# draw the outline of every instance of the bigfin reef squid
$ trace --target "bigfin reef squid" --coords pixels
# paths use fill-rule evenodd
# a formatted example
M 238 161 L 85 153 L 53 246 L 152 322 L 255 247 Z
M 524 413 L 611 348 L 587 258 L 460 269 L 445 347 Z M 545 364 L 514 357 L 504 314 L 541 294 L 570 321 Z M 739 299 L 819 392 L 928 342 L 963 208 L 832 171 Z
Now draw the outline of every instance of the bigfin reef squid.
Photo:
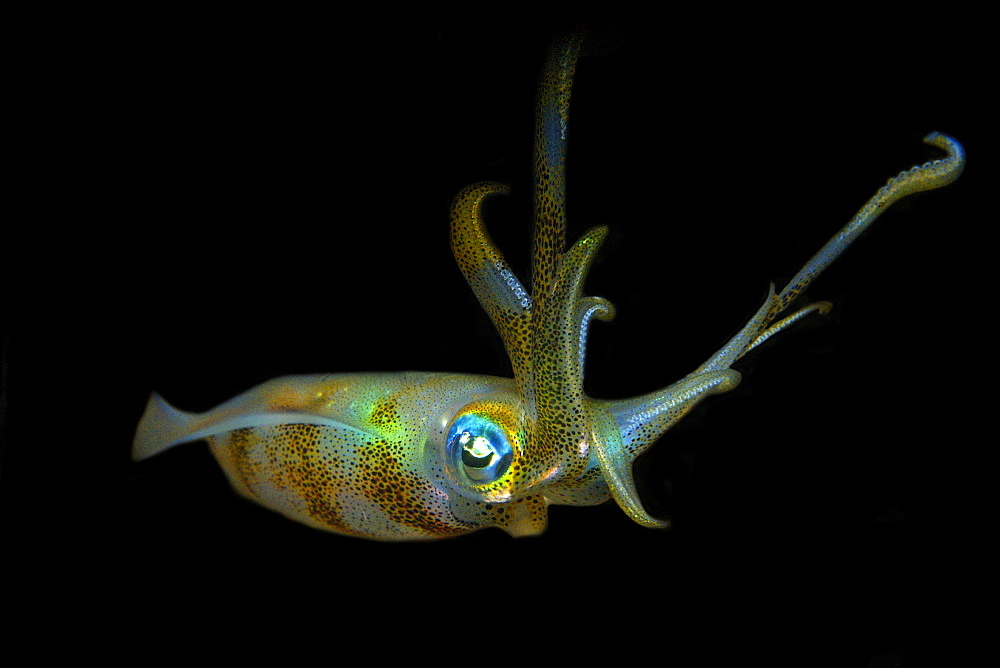
M 483 201 L 509 189 L 493 181 L 471 185 L 458 193 L 451 210 L 451 247 L 460 269 L 500 335 L 513 370 L 513 378 L 438 372 L 287 375 L 264 383 L 204 414 L 179 411 L 154 392 L 134 433 L 133 460 L 143 460 L 181 443 L 205 440 L 237 493 L 303 524 L 334 533 L 386 541 L 438 539 L 496 526 L 513 536 L 535 535 L 545 530 L 549 504 L 591 506 L 613 499 L 628 516 L 644 527 L 664 528 L 670 521 L 650 515 L 641 502 L 633 475 L 633 461 L 707 397 L 733 390 L 742 378 L 732 366 L 750 351 L 809 314 L 829 311 L 828 301 L 793 307 L 801 292 L 893 203 L 913 193 L 944 187 L 960 176 L 966 158 L 958 141 L 935 132 L 924 139 L 946 155 L 894 176 L 778 291 L 772 285 L 764 302 L 743 327 L 704 363 L 673 384 L 642 396 L 613 400 L 590 398 L 584 391 L 584 364 L 590 320 L 612 320 L 615 310 L 608 300 L 583 294 L 584 281 L 608 230 L 598 226 L 567 245 L 565 164 L 570 96 L 583 36 L 576 34 L 557 40 L 550 49 L 538 93 L 534 156 L 534 233 L 530 283 L 521 282 L 483 226 Z

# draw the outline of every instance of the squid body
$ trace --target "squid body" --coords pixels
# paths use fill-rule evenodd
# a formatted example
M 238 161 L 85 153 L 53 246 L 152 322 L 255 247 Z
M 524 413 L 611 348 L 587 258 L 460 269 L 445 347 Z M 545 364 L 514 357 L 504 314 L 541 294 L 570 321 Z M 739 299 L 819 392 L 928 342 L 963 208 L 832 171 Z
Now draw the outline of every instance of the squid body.
M 331 532 L 380 540 L 427 540 L 457 535 L 496 526 L 517 537 L 544 531 L 548 504 L 595 505 L 613 498 L 634 521 L 649 527 L 668 527 L 668 521 L 650 516 L 639 500 L 631 469 L 635 459 L 704 398 L 734 389 L 742 376 L 731 366 L 750 350 L 805 315 L 830 309 L 826 301 L 787 312 L 801 291 L 892 203 L 910 194 L 947 185 L 960 175 L 966 158 L 959 143 L 935 132 L 924 139 L 947 155 L 899 174 L 876 193 L 849 223 L 820 250 L 779 293 L 772 287 L 763 305 L 731 340 L 688 376 L 656 392 L 626 400 L 597 400 L 583 391 L 583 364 L 589 320 L 613 318 L 614 309 L 606 299 L 581 294 L 585 277 L 607 230 L 596 227 L 568 246 L 565 241 L 565 151 L 571 86 L 582 37 L 562 38 L 551 48 L 539 90 L 535 144 L 535 223 L 530 292 L 514 274 L 484 228 L 481 211 L 485 198 L 507 190 L 497 183 L 474 184 L 457 195 L 451 214 L 451 245 L 461 270 L 500 334 L 513 367 L 513 378 L 429 372 L 304 375 L 273 379 L 208 412 L 196 414 L 176 410 L 154 393 L 135 433 L 133 459 L 141 460 L 183 442 L 205 439 L 238 493 L 304 524 Z

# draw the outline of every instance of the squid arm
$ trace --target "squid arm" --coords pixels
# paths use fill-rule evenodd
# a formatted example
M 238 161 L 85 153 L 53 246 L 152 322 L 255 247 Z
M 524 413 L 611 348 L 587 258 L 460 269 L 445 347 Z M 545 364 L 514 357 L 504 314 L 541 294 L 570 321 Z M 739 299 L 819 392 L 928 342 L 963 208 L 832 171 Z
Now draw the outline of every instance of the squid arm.
M 535 409 L 536 438 L 546 438 L 551 424 L 565 426 L 567 415 L 584 414 L 583 426 L 569 420 L 574 430 L 563 447 L 588 439 L 594 455 L 588 465 L 597 467 L 613 498 L 632 519 L 645 526 L 664 527 L 670 522 L 652 517 L 642 507 L 632 474 L 634 460 L 703 399 L 736 388 L 742 377 L 731 365 L 765 341 L 811 313 L 828 313 L 830 302 L 812 303 L 783 316 L 802 291 L 892 204 L 910 194 L 942 187 L 956 180 L 963 170 L 966 155 L 958 141 L 939 133 L 929 133 L 924 142 L 945 152 L 946 156 L 912 168 L 889 180 L 830 241 L 819 250 L 778 294 L 772 284 L 766 300 L 744 327 L 710 358 L 681 381 L 653 393 L 625 400 L 601 400 L 584 397 L 582 384 L 587 328 L 591 318 L 610 320 L 615 309 L 606 299 L 582 296 L 582 287 L 591 262 L 607 231 L 596 227 L 565 251 L 565 188 L 564 167 L 569 99 L 580 37 L 572 36 L 552 47 L 539 98 L 535 159 L 536 169 L 534 258 L 531 296 L 527 295 L 486 234 L 481 217 L 482 199 L 507 189 L 487 182 L 470 187 L 459 196 L 452 214 L 453 247 L 467 279 L 502 336 L 515 369 L 515 377 L 525 405 Z M 488 262 L 469 263 L 470 251 L 495 262 L 492 268 L 499 281 L 484 281 L 490 270 Z M 520 309 L 497 307 L 521 295 Z M 468 238 L 477 239 L 476 249 L 468 249 Z M 582 471 L 568 468 L 570 477 Z

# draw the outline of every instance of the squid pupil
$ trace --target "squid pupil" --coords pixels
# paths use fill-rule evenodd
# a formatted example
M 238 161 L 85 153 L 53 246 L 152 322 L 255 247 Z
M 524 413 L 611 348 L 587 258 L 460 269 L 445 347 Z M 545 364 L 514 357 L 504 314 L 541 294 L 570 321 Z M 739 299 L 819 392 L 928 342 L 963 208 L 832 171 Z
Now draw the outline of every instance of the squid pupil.
M 484 436 L 474 436 L 468 432 L 464 432 L 459 439 L 463 447 L 462 456 L 463 463 L 467 466 L 475 468 L 484 468 L 490 465 L 494 460 L 496 454 L 495 449 Z

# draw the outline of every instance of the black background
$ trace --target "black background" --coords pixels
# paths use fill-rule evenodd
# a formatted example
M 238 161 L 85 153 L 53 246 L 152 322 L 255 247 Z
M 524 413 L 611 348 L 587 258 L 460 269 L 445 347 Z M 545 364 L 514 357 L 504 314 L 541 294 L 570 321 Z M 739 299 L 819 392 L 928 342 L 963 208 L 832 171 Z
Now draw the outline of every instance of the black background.
M 977 458 L 967 407 L 982 325 L 977 290 L 983 219 L 975 201 L 984 185 L 984 95 L 970 17 L 951 17 L 949 30 L 883 28 L 884 45 L 851 22 L 819 32 L 820 20 L 778 30 L 762 15 L 594 24 L 590 52 L 578 66 L 569 131 L 569 237 L 600 223 L 612 229 L 586 287 L 617 305 L 617 320 L 592 326 L 586 385 L 592 397 L 630 397 L 671 383 L 705 360 L 756 311 L 771 279 L 782 285 L 890 176 L 940 154 L 919 140 L 934 129 L 964 142 L 970 165 L 955 186 L 900 202 L 809 290 L 809 298 L 833 300 L 834 311 L 783 334 L 738 364 L 745 382 L 731 395 L 711 400 L 667 435 L 637 467 L 649 508 L 674 517 L 672 531 L 643 530 L 614 506 L 550 509 L 550 529 L 540 538 L 514 540 L 496 529 L 433 544 L 378 544 L 308 530 L 237 498 L 201 443 L 137 464 L 128 461 L 132 431 L 152 389 L 185 410 L 206 410 L 268 378 L 293 373 L 418 369 L 509 375 L 505 353 L 450 255 L 447 218 L 457 190 L 480 179 L 508 183 L 514 193 L 489 203 L 488 227 L 522 278 L 529 274 L 533 94 L 547 42 L 560 23 L 515 15 L 490 20 L 384 21 L 239 15 L 130 17 L 127 29 L 88 33 L 54 69 L 53 105 L 36 103 L 39 149 L 23 174 L 34 206 L 24 222 L 32 242 L 26 270 L 12 274 L 18 327 L 7 341 L 11 406 L 2 488 L 11 577 L 37 573 L 97 600 L 114 592 L 117 609 L 144 627 L 147 614 L 175 634 L 237 618 L 266 634 L 273 624 L 316 625 L 321 643 L 361 645 L 383 654 L 400 647 L 524 651 L 527 638 L 585 648 L 600 637 L 629 650 L 651 649 L 659 662 L 694 654 L 710 665 L 718 653 L 816 665 L 864 665 L 874 651 L 904 657 L 910 666 L 965 646 L 965 637 L 943 632 L 970 549 L 962 490 Z

